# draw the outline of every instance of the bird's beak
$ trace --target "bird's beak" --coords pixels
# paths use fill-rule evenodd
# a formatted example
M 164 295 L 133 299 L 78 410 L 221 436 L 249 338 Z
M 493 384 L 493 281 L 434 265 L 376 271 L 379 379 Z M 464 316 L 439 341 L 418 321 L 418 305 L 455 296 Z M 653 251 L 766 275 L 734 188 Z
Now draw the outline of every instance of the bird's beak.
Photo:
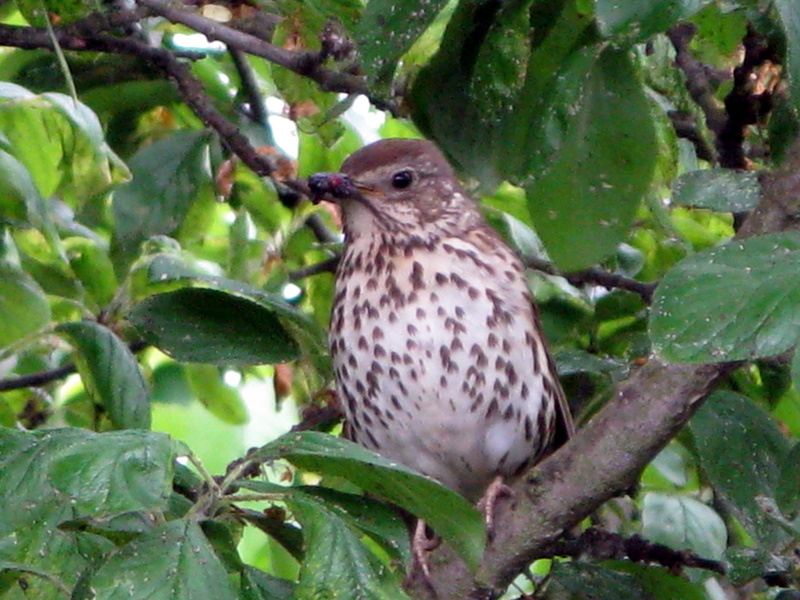
M 318 173 L 308 177 L 308 187 L 311 193 L 311 201 L 315 204 L 327 199 L 335 201 L 345 199 L 363 200 L 362 190 L 366 191 L 365 187 L 360 185 L 354 180 L 347 175 L 342 173 Z

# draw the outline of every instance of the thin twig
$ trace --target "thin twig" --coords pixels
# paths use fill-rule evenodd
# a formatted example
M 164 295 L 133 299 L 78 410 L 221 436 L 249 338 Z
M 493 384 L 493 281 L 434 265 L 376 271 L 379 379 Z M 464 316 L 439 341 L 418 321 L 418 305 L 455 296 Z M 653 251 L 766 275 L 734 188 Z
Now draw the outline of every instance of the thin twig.
M 619 534 L 594 527 L 590 527 L 578 536 L 567 535 L 552 546 L 553 556 L 588 557 L 595 561 L 626 558 L 637 563 L 654 563 L 666 567 L 672 571 L 680 571 L 684 568 L 698 568 L 725 575 L 726 571 L 722 562 L 701 557 L 689 551 L 677 551 L 664 545 L 650 542 L 638 535 L 627 537 Z
M 652 296 L 657 286 L 657 283 L 645 283 L 619 274 L 601 270 L 593 267 L 582 271 L 566 274 L 565 277 L 570 284 L 575 285 L 588 284 L 598 285 L 610 289 L 619 289 L 629 291 L 639 295 L 648 305 L 652 299 Z
M 326 57 L 321 52 L 307 51 L 291 51 L 267 42 L 249 34 L 237 30 L 199 15 L 181 10 L 161 0 L 138 0 L 138 4 L 147 8 L 155 14 L 204 34 L 209 39 L 221 41 L 246 53 L 262 57 L 275 64 L 316 82 L 323 91 L 366 95 L 376 107 L 396 115 L 399 109 L 391 103 L 371 96 L 363 78 L 347 73 L 326 69 L 322 65 Z
M 524 261 L 526 266 L 550 275 L 561 276 L 573 285 L 591 284 L 600 286 L 610 289 L 620 289 L 633 292 L 640 296 L 648 305 L 658 283 L 645 283 L 619 274 L 606 271 L 594 267 L 580 271 L 564 274 L 559 272 L 553 264 L 543 260 L 528 258 Z
M 288 277 L 289 281 L 295 282 L 303 279 L 312 276 L 322 273 L 334 273 L 341 258 L 338 254 L 327 259 L 295 270 L 288 273 Z
M 249 62 L 245 53 L 237 48 L 229 47 L 228 51 L 232 59 L 237 72 L 240 78 L 241 86 L 244 91 L 248 101 L 249 110 L 247 115 L 249 119 L 268 128 L 268 114 L 266 109 L 263 95 L 259 86 L 253 69 Z
M 77 368 L 74 363 L 69 363 L 62 366 L 26 375 L 4 379 L 0 379 L 0 392 L 3 392 L 34 387 L 40 387 L 52 382 L 62 379 L 76 372 Z M 129 348 L 132 353 L 138 353 L 148 346 L 147 342 L 140 341 L 129 344 Z

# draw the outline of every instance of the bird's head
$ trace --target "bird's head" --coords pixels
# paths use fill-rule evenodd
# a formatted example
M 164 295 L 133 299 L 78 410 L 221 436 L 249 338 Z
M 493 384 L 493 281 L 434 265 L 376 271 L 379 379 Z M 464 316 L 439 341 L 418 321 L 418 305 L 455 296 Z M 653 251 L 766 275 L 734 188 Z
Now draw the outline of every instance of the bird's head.
M 477 225 L 482 219 L 474 202 L 463 189 L 447 161 L 434 144 L 424 140 L 400 139 L 388 139 L 373 143 L 355 152 L 346 159 L 338 173 L 319 173 L 309 177 L 308 184 L 314 200 L 330 199 L 338 203 L 342 209 L 345 231 L 348 238 L 353 239 L 364 236 L 386 233 L 399 240 L 412 237 L 427 240 L 455 235 L 467 228 Z

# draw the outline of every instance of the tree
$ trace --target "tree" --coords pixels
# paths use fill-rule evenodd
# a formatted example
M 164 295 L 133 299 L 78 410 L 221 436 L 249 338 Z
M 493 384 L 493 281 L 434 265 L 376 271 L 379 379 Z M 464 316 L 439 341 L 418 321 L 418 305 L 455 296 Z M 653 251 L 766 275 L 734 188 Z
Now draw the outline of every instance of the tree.
M 0 8 L 0 216 L 0 591 L 4 598 L 441 598 L 549 597 L 665 598 L 796 597 L 800 502 L 798 361 L 800 168 L 800 23 L 793 0 L 685 1 L 369 2 L 171 3 L 161 0 L 115 3 L 20 0 Z M 304 201 L 305 176 L 335 169 L 362 141 L 350 108 L 361 94 L 385 117 L 379 136 L 425 136 L 437 142 L 480 197 L 490 221 L 523 256 L 580 430 L 574 441 L 519 478 L 498 508 L 497 527 L 487 542 L 478 511 L 443 487 L 329 434 L 338 428 L 324 337 L 340 240 L 335 214 Z M 171 422 L 151 432 L 152 416 L 172 403 L 201 403 L 222 423 L 248 420 L 245 386 L 268 383 L 305 409 L 294 431 L 253 449 L 211 474 Z M 425 519 L 446 542 L 432 553 L 430 579 L 404 569 L 410 558 L 406 526 L 391 503 Z M 278 100 L 297 129 L 298 157 L 289 158 L 268 109 Z M 238 542 L 256 532 L 270 561 L 255 561 Z

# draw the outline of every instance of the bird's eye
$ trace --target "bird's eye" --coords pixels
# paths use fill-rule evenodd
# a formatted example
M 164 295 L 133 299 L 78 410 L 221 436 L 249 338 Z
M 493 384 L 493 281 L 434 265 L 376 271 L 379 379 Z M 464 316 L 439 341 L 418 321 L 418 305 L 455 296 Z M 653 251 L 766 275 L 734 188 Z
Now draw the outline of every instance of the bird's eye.
M 414 174 L 413 170 L 409 169 L 404 169 L 397 172 L 392 175 L 391 184 L 396 189 L 404 189 L 409 187 L 413 183 L 414 179 Z

